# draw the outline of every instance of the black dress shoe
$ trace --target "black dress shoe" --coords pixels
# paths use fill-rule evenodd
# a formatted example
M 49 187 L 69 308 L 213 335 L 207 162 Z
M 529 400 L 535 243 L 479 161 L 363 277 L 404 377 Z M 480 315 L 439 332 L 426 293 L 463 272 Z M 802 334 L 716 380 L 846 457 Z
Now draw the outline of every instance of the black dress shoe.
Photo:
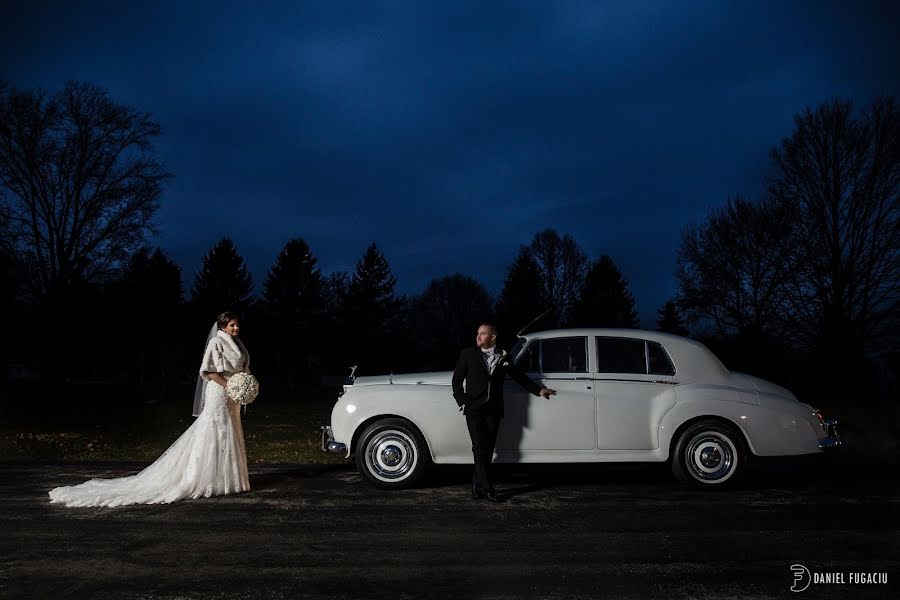
M 473 483 L 472 490 L 472 500 L 476 500 L 485 498 L 485 493 L 481 487 Z
M 501 497 L 498 494 L 495 489 L 492 488 L 484 492 L 484 497 L 491 502 L 498 503 L 503 501 Z

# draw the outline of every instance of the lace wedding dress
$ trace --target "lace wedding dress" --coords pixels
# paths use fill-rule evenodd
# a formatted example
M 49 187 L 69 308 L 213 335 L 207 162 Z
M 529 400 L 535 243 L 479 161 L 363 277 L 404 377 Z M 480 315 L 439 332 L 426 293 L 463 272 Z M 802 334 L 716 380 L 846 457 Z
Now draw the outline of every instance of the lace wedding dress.
M 239 404 L 227 398 L 224 388 L 210 380 L 205 386 L 203 407 L 194 423 L 152 464 L 136 475 L 113 479 L 93 479 L 79 485 L 56 488 L 49 492 L 52 503 L 62 503 L 69 507 L 104 506 L 168 503 L 184 499 L 204 497 L 242 492 L 250 490 L 246 455 Z

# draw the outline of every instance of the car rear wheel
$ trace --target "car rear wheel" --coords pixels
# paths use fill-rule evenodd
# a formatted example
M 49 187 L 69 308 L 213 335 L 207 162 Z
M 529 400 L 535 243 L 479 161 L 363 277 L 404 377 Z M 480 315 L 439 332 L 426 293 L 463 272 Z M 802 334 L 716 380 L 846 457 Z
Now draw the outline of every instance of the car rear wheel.
M 418 429 L 408 421 L 394 418 L 376 421 L 365 429 L 359 439 L 355 454 L 355 459 L 359 472 L 376 486 L 388 489 L 401 489 L 414 487 L 423 477 L 430 459 L 426 443 Z
M 678 439 L 672 456 L 672 471 L 677 479 L 702 488 L 723 487 L 736 481 L 746 465 L 749 453 L 741 433 L 734 427 L 717 420 L 702 420 L 687 428 Z

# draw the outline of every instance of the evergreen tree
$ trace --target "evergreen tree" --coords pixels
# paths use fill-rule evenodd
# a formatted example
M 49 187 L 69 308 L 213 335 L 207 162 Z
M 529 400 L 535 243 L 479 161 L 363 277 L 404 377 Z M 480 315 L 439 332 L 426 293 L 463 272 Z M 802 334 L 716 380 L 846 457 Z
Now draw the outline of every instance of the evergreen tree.
M 478 325 L 491 319 L 492 301 L 486 288 L 475 279 L 458 273 L 432 280 L 421 295 L 410 302 L 410 321 L 421 348 L 422 365 L 428 370 L 451 369 L 461 348 L 472 344 Z
M 143 247 L 132 256 L 123 274 L 122 282 L 127 292 L 135 301 L 148 308 L 156 307 L 166 312 L 176 310 L 183 300 L 183 290 L 180 267 L 166 256 L 164 252 L 158 247 L 151 253 L 149 248 Z
M 358 263 L 349 283 L 344 309 L 349 337 L 351 353 L 360 360 L 361 372 L 371 373 L 375 370 L 391 369 L 399 360 L 393 351 L 405 341 L 397 339 L 402 329 L 402 308 L 404 301 L 397 298 L 394 292 L 396 280 L 385 257 L 373 242 Z
M 350 278 L 348 272 L 336 272 L 328 275 L 323 281 L 323 318 L 321 322 L 321 329 L 328 332 L 328 335 L 322 335 L 317 346 L 321 354 L 322 369 L 323 373 L 347 375 L 352 364 L 352 357 L 348 355 L 348 349 L 351 342 L 351 329 L 346 321 L 347 309 L 346 310 Z
M 211 320 L 217 314 L 226 310 L 232 310 L 240 313 L 246 310 L 252 303 L 253 284 L 249 271 L 243 259 L 238 253 L 232 241 L 226 237 L 215 244 L 203 259 L 201 271 L 196 274 L 191 293 L 191 303 L 195 310 Z
M 609 256 L 603 255 L 589 267 L 582 290 L 574 307 L 572 325 L 578 327 L 610 327 L 639 328 L 639 322 L 634 299 L 628 288 L 627 282 Z
M 330 274 L 323 281 L 323 309 L 328 319 L 337 318 L 341 313 L 347 297 L 349 288 L 350 276 L 347 272 L 335 272 Z
M 309 324 L 317 320 L 322 307 L 322 294 L 323 280 L 315 258 L 307 242 L 300 238 L 289 240 L 278 256 L 264 282 L 263 300 L 268 313 L 283 324 L 300 329 L 308 329 Z
M 106 344 L 97 352 L 114 352 L 106 357 L 107 362 L 143 381 L 149 377 L 165 378 L 172 375 L 178 364 L 179 356 L 171 350 L 182 347 L 178 336 L 183 335 L 182 314 L 183 291 L 180 267 L 168 258 L 159 247 L 152 251 L 147 247 L 142 247 L 131 256 L 118 283 L 111 292 L 111 301 L 106 308 L 108 317 L 106 321 L 110 328 L 106 335 L 121 340 L 119 344 Z M 115 354 L 115 348 L 122 348 L 135 333 L 134 323 L 136 318 L 153 330 L 146 343 L 139 345 L 135 356 Z
M 676 304 L 673 300 L 668 300 L 663 307 L 658 310 L 657 330 L 664 332 L 682 336 L 687 336 L 689 333 L 685 326 L 684 321 Z
M 522 247 L 508 271 L 496 306 L 500 344 L 506 347 L 514 341 L 516 333 L 548 309 L 548 304 L 539 267 L 527 247 Z M 551 326 L 549 317 L 545 316 L 531 326 L 531 331 Z
M 321 327 L 323 281 L 315 258 L 307 242 L 299 237 L 287 242 L 269 272 L 264 283 L 261 326 L 264 357 L 278 373 L 287 374 L 290 389 L 295 389 L 300 376 L 319 372 L 321 364 L 321 355 L 316 344 L 317 334 Z

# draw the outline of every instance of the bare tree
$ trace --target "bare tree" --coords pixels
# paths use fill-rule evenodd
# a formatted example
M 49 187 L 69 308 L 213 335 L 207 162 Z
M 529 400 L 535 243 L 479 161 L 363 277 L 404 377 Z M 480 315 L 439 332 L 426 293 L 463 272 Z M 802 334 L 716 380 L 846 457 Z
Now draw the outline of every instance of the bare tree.
M 736 196 L 722 208 L 713 210 L 704 224 L 688 226 L 682 234 L 682 241 L 677 258 L 678 304 L 690 321 L 711 328 L 718 334 L 757 334 L 780 335 L 785 323 L 785 296 L 788 285 L 797 267 L 792 235 L 795 213 L 788 206 L 768 200 L 755 204 Z
M 795 118 L 795 132 L 771 153 L 777 170 L 768 190 L 772 199 L 800 213 L 794 238 L 802 267 L 793 281 L 789 298 L 795 319 L 792 332 L 799 341 L 814 348 L 842 348 L 857 354 L 897 344 L 898 310 L 900 306 L 900 160 L 900 116 L 893 98 L 876 99 L 868 110 L 855 118 L 851 102 L 838 100 L 805 111 Z
M 152 220 L 158 208 L 162 182 L 169 176 L 155 156 L 152 140 L 160 135 L 160 127 L 148 115 L 113 102 L 105 90 L 87 83 L 68 82 L 61 91 L 50 97 L 41 90 L 19 90 L 0 82 L 0 208 L 5 226 L 3 241 L 9 252 L 29 268 L 31 290 L 39 298 L 70 287 L 74 283 L 96 280 L 123 266 L 129 255 L 141 245 L 146 234 L 152 231 Z
M 528 248 L 540 272 L 543 288 L 543 295 L 553 307 L 557 326 L 566 325 L 570 318 L 573 305 L 577 301 L 583 284 L 588 261 L 585 253 L 571 236 L 567 234 L 561 237 L 554 229 L 547 229 L 536 234 Z

